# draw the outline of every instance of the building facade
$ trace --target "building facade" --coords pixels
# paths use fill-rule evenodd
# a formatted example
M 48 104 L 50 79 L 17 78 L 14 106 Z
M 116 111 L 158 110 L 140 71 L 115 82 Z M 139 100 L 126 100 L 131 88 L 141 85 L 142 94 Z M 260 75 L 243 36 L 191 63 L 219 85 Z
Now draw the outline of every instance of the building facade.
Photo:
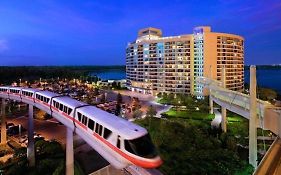
M 195 79 L 200 76 L 211 77 L 218 80 L 221 79 L 222 68 L 225 67 L 226 73 L 226 87 L 232 90 L 241 91 L 244 89 L 244 39 L 240 36 L 231 34 L 211 32 L 211 27 L 195 27 L 192 34 L 167 37 L 163 37 L 160 29 L 152 28 L 146 28 L 139 31 L 137 40 L 128 44 L 126 50 L 126 73 L 127 85 L 129 89 L 142 93 L 155 95 L 159 93 L 170 93 L 179 94 L 177 93 L 191 94 L 199 96 L 205 93 L 202 85 L 196 84 Z

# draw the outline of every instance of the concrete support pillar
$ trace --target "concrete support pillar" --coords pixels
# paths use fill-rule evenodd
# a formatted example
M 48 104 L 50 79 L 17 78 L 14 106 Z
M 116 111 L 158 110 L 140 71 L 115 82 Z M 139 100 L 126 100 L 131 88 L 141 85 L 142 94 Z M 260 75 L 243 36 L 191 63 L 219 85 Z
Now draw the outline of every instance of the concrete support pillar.
M 222 115 L 221 125 L 222 131 L 226 133 L 227 131 L 227 121 L 226 112 L 226 108 L 222 107 L 221 108 L 221 117 Z
M 210 110 L 210 114 L 213 114 L 214 112 L 213 101 L 211 95 L 209 97 L 209 104 Z
M 29 105 L 29 110 L 28 127 L 28 141 L 27 154 L 27 158 L 29 163 L 29 167 L 34 167 L 35 165 L 35 157 L 34 140 L 34 131 L 33 110 L 33 105 Z
M 73 132 L 71 128 L 67 128 L 66 146 L 66 175 L 74 175 L 74 159 L 73 142 Z
M 213 100 L 211 96 L 211 91 L 209 88 L 209 102 L 210 112 L 209 110 L 210 114 L 213 114 L 214 113 L 213 104 Z M 210 64 L 209 72 L 210 70 L 210 74 L 209 77 L 211 81 L 212 79 L 212 67 Z
M 257 120 L 257 108 L 256 89 L 256 68 L 255 66 L 251 66 L 250 69 L 250 111 L 249 130 L 249 164 L 251 164 L 256 170 L 257 166 L 257 126 L 256 128 Z
M 278 130 L 278 136 L 281 137 L 281 112 L 279 110 L 278 114 L 279 112 L 279 117 Z
M 222 114 L 221 127 L 223 132 L 227 132 L 227 120 L 226 113 L 226 109 L 225 107 L 221 107 L 221 116 Z M 226 88 L 226 71 L 225 66 L 223 66 L 222 71 L 222 75 L 221 79 L 223 88 Z
M 1 113 L 2 117 L 1 118 L 1 144 L 6 144 L 7 140 L 6 125 L 6 118 L 5 109 L 6 107 L 5 100 L 6 99 L 2 98 Z

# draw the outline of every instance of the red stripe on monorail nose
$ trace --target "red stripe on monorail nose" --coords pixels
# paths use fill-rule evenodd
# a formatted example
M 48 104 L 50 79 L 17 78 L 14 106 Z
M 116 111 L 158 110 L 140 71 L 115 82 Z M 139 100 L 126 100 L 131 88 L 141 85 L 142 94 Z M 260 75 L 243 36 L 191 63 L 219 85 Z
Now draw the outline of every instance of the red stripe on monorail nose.
M 113 145 L 104 139 L 96 133 L 93 133 L 94 136 L 105 144 L 113 150 L 119 154 L 123 157 L 131 162 L 136 165 L 140 166 L 144 168 L 154 168 L 158 167 L 163 163 L 161 159 L 160 159 L 153 161 L 146 161 L 140 160 L 129 155 L 123 152 L 119 149 L 117 148 Z

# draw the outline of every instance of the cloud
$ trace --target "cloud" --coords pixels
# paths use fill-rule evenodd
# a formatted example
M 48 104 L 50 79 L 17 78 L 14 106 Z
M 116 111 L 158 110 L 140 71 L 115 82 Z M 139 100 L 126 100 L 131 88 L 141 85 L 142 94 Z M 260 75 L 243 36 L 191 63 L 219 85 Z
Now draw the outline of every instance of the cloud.
M 9 49 L 7 41 L 3 39 L 0 39 L 0 52 L 3 52 Z

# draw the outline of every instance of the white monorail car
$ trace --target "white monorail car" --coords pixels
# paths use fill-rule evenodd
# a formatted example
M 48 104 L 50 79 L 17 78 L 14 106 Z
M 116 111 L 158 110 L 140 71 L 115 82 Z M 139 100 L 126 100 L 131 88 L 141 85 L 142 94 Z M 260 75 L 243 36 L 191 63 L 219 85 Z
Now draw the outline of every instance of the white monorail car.
M 106 112 L 100 109 L 82 102 L 73 99 L 69 97 L 60 95 L 52 92 L 28 88 L 12 87 L 0 87 L 0 97 L 21 101 L 36 106 L 36 107 L 45 111 L 69 128 L 71 128 L 110 163 L 117 168 L 123 168 L 131 164 L 133 164 L 145 168 L 154 168 L 159 167 L 162 163 L 162 161 L 158 155 L 154 146 L 146 129 L 114 115 Z

